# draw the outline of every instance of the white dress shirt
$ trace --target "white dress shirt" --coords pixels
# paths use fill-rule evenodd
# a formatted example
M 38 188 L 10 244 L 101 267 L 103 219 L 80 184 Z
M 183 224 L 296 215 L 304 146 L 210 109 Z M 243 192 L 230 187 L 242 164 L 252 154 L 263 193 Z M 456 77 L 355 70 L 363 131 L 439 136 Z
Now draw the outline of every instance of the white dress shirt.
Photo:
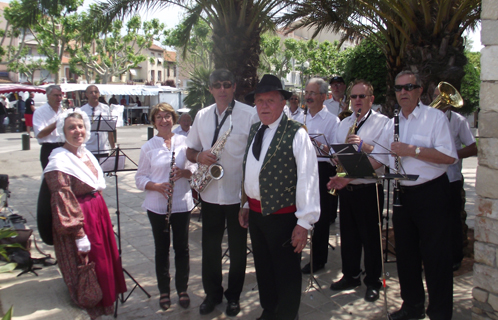
M 298 107 L 295 112 L 290 111 L 290 108 L 289 110 L 290 114 L 290 118 L 301 123 L 304 123 L 304 114 L 303 109 L 302 109 Z
M 456 150 L 459 150 L 463 148 L 462 145 L 468 146 L 476 142 L 476 141 L 470 129 L 470 126 L 465 117 L 453 111 L 449 110 L 446 113 L 446 115 L 449 119 L 451 133 L 455 143 Z M 447 172 L 450 183 L 451 182 L 462 180 L 462 176 L 461 172 L 462 168 L 462 159 L 459 159 L 457 162 L 449 166 Z
M 342 109 L 339 101 L 336 101 L 333 97 L 330 99 L 328 99 L 324 101 L 324 105 L 325 105 L 329 112 L 336 116 L 338 116 Z M 346 97 L 344 95 L 342 102 L 344 102 Z
M 339 118 L 331 113 L 324 106 L 320 111 L 316 113 L 314 117 L 312 117 L 308 110 L 305 122 L 308 132 L 308 134 L 320 143 L 329 145 L 332 144 L 335 139 L 336 131 L 340 122 Z M 327 158 L 318 157 L 318 161 L 323 162 L 329 162 L 331 159 Z M 315 154 L 320 155 L 321 153 L 319 149 L 315 148 L 317 153 Z
M 86 144 L 86 148 L 93 153 L 97 153 L 102 154 L 108 153 L 111 149 L 108 137 L 108 132 L 102 131 L 98 132 L 94 131 L 91 131 L 89 140 Z M 95 120 L 100 116 L 104 118 L 100 121 L 110 120 L 111 113 L 108 105 L 100 103 L 92 111 L 93 107 L 87 104 L 81 107 L 81 111 L 85 112 L 88 116 L 91 123 Z
M 55 122 L 58 116 L 64 112 L 61 106 L 56 113 L 51 106 L 47 103 L 36 109 L 33 115 L 33 128 L 35 133 L 35 137 L 46 127 L 51 124 Z M 48 135 L 42 138 L 37 138 L 39 144 L 46 143 L 53 143 L 62 142 L 61 138 L 58 134 L 56 128 Z
M 363 123 L 358 131 L 357 135 L 366 143 L 375 147 L 374 141 L 378 140 L 382 132 L 385 125 L 389 120 L 387 117 L 371 109 L 371 115 L 367 117 L 368 113 L 364 115 L 360 120 L 359 118 L 357 125 Z M 356 118 L 356 113 L 354 113 L 340 122 L 337 131 L 334 141 L 335 144 L 344 144 L 349 131 Z M 376 183 L 376 180 L 372 179 L 355 179 L 349 183 L 352 184 L 361 184 Z M 382 166 L 376 170 L 378 175 L 384 174 L 384 167 Z
M 442 153 L 455 159 L 458 159 L 453 138 L 451 136 L 448 119 L 441 111 L 422 104 L 419 104 L 406 119 L 400 111 L 399 120 L 399 142 L 426 148 L 433 148 Z M 449 165 L 445 164 L 438 164 L 420 160 L 415 157 L 406 156 L 401 158 L 400 173 L 420 175 L 416 181 L 401 180 L 399 184 L 409 186 L 418 185 L 434 179 L 445 173 Z M 372 152 L 372 156 L 380 162 L 385 164 L 389 163 L 392 173 L 394 173 L 395 163 L 395 157 L 388 155 L 386 149 L 390 150 L 391 144 L 394 140 L 394 119 L 390 119 L 386 124 L 378 142 L 381 146 L 376 144 Z
M 146 192 L 146 196 L 142 206 L 142 208 L 146 209 L 158 214 L 166 214 L 168 200 L 160 193 L 156 191 L 144 190 L 149 181 L 157 183 L 169 182 L 172 152 L 175 152 L 175 166 L 181 169 L 187 169 L 193 171 L 195 166 L 186 159 L 186 137 L 174 134 L 172 138 L 171 143 L 171 150 L 168 149 L 162 137 L 154 136 L 141 147 L 138 169 L 135 176 L 135 180 L 137 188 Z M 172 209 L 172 213 L 192 211 L 194 204 L 188 179 L 182 177 L 174 183 Z
M 259 121 L 257 114 L 256 109 L 240 102 L 236 101 L 231 117 L 232 119 L 233 128 L 227 140 L 218 162 L 224 168 L 224 176 L 219 180 L 212 180 L 209 185 L 201 194 L 203 201 L 214 204 L 225 205 L 240 204 L 240 196 L 242 176 L 242 165 L 244 154 L 251 125 Z M 204 150 L 210 150 L 216 126 L 215 111 L 218 117 L 218 122 L 221 123 L 226 111 L 219 115 L 216 103 L 210 106 L 200 110 L 197 114 L 194 122 L 187 138 L 187 146 L 192 149 L 199 151 Z M 230 127 L 230 115 L 221 128 L 218 136 L 218 140 Z
M 296 161 L 297 169 L 296 202 L 296 206 L 297 210 L 295 214 L 298 219 L 297 224 L 306 229 L 310 229 L 312 224 L 319 220 L 320 212 L 320 204 L 318 180 L 318 167 L 315 152 L 305 128 L 300 128 L 296 133 L 293 142 L 293 153 Z M 269 146 L 274 136 L 282 117 L 281 115 L 280 118 L 269 126 L 265 131 L 262 144 L 260 160 L 256 160 L 252 152 L 252 148 L 253 140 L 249 149 L 246 162 L 245 173 L 244 190 L 247 196 L 253 199 L 260 201 L 259 176 L 263 162 Z
M 172 130 L 173 133 L 185 136 L 185 137 L 189 135 L 188 134 L 190 130 L 190 127 L 188 131 L 184 131 L 180 125 L 179 125 Z

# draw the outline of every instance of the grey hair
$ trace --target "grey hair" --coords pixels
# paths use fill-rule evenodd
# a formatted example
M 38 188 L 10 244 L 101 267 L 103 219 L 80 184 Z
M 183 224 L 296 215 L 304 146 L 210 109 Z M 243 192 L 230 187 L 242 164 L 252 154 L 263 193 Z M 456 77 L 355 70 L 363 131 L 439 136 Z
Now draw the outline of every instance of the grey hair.
M 62 92 L 62 90 L 60 86 L 61 85 L 51 85 L 46 88 L 46 94 L 47 96 L 51 94 L 50 93 L 55 89 L 56 90 L 58 90 Z
M 416 84 L 421 86 L 422 88 L 422 82 L 418 73 L 416 73 L 410 70 L 404 70 L 402 71 L 396 75 L 395 80 L 395 82 L 400 77 L 404 75 L 412 75 L 414 76 L 416 80 Z
M 327 94 L 329 85 L 326 81 L 321 78 L 311 78 L 306 82 L 306 86 L 308 86 L 308 84 L 318 84 L 320 94 Z

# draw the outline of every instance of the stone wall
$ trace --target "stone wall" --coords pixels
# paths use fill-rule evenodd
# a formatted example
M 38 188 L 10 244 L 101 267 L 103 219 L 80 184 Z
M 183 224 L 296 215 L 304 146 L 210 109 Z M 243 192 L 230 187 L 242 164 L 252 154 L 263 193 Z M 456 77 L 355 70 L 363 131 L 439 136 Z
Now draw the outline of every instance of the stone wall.
M 481 51 L 481 83 L 479 124 L 478 163 L 476 181 L 477 205 L 477 213 L 475 225 L 475 255 L 473 301 L 473 310 L 472 319 L 476 320 L 487 319 L 498 319 L 498 31 L 498 0 L 482 0 L 482 25 L 481 40 L 484 47 Z

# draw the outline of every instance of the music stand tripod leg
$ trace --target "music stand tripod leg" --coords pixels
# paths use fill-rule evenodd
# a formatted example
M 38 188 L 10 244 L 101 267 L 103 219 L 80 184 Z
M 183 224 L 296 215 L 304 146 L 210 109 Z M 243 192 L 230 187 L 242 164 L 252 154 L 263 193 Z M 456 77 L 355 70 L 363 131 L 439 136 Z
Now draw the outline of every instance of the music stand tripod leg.
M 323 293 L 319 284 L 317 280 L 314 275 L 313 268 L 313 239 L 312 241 L 313 233 L 313 229 L 311 229 L 310 236 L 310 275 L 308 280 L 308 284 L 306 289 L 305 292 L 308 292 L 312 290 L 310 289 L 315 289 L 322 293 Z
M 115 165 L 116 171 L 107 173 L 111 176 L 112 174 L 115 178 L 116 205 L 117 232 L 115 232 L 117 237 L 118 247 L 118 251 L 121 259 L 122 253 L 121 236 L 120 219 L 119 196 L 118 178 L 117 173 L 118 172 L 117 168 L 117 164 Z M 152 297 L 139 283 L 123 266 L 122 269 L 123 271 L 135 284 L 133 288 L 125 298 L 123 292 L 117 297 L 115 305 L 114 318 L 118 317 L 117 316 L 118 310 L 118 302 L 119 300 L 122 304 L 126 302 L 136 288 L 138 287 L 145 293 L 148 298 Z M 116 149 L 116 162 L 119 161 L 119 156 L 120 150 L 119 145 Z

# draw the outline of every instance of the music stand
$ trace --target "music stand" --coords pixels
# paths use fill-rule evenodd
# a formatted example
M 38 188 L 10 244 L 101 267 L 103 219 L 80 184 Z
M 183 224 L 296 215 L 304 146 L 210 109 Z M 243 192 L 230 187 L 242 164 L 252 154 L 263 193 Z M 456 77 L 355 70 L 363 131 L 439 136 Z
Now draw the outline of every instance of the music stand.
M 100 114 L 95 117 L 92 116 L 90 132 L 92 133 L 96 133 L 97 137 L 97 154 L 99 155 L 101 150 L 100 149 L 100 132 L 115 132 L 116 130 L 117 116 L 104 116 Z
M 369 160 L 369 155 L 361 151 L 358 145 L 354 144 L 339 144 L 331 146 L 336 153 L 335 155 L 343 167 L 346 172 L 345 178 L 377 179 L 376 185 L 381 179 L 389 181 L 390 180 L 409 180 L 413 181 L 418 179 L 418 175 L 412 175 L 396 173 L 392 174 L 388 173 L 379 176 L 375 171 Z M 382 274 L 383 276 L 382 283 L 384 290 L 384 306 L 387 319 L 391 319 L 387 309 L 387 290 L 385 274 L 384 255 L 381 250 L 381 255 Z M 380 248 L 382 249 L 383 245 L 382 240 L 382 213 L 380 210 L 378 188 L 376 188 L 377 200 L 378 220 Z
M 118 240 L 118 251 L 121 258 L 122 253 L 120 219 L 118 177 L 117 172 L 126 171 L 136 171 L 139 165 L 131 159 L 118 145 L 116 149 L 113 150 L 109 156 L 105 157 L 102 163 L 105 167 L 102 167 L 103 172 L 110 176 L 115 176 L 116 205 L 117 229 L 116 235 Z M 133 288 L 125 298 L 122 292 L 116 301 L 114 316 L 116 319 L 118 310 L 118 301 L 121 301 L 122 304 L 126 302 L 133 292 L 138 287 L 145 293 L 148 298 L 152 297 L 139 283 L 123 266 L 122 269 L 123 271 L 135 284 Z M 129 160 L 136 166 L 133 168 L 125 168 L 125 159 Z

